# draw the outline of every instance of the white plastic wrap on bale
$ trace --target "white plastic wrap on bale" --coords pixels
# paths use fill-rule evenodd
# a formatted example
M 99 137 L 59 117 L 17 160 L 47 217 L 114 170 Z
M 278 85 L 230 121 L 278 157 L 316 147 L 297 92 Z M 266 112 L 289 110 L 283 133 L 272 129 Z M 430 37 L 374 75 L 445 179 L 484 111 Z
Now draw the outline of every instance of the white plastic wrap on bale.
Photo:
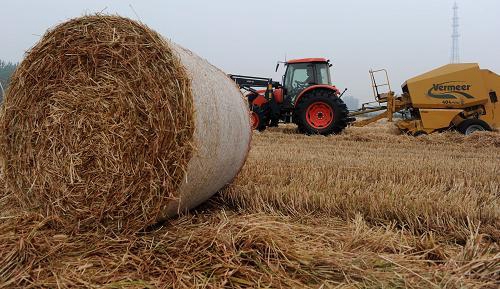
M 186 177 L 177 194 L 178 200 L 170 202 L 166 210 L 166 217 L 170 217 L 200 205 L 233 180 L 245 162 L 249 149 L 251 138 L 251 130 L 248 109 L 240 91 L 234 82 L 223 72 L 195 54 L 171 42 L 172 49 L 177 52 L 192 81 L 191 86 L 193 94 L 195 110 L 194 154 L 188 165 Z

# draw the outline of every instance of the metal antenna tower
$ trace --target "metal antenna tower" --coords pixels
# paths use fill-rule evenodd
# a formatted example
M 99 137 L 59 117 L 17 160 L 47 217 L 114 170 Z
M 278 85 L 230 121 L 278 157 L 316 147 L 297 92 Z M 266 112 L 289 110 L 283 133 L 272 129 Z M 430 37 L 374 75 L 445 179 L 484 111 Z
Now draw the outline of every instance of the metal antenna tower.
M 459 23 L 458 10 L 458 6 L 456 2 L 454 3 L 453 9 L 454 13 L 453 17 L 453 21 L 452 28 L 453 26 L 452 41 L 452 45 L 451 58 L 450 63 L 459 63 L 460 61 L 459 39 L 460 36 L 459 31 Z

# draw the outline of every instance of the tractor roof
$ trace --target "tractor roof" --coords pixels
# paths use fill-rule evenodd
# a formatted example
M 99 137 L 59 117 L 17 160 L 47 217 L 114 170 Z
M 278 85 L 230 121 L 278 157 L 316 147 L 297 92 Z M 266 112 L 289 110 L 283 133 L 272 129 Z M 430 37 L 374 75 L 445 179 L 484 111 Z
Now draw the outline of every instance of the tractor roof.
M 303 58 L 301 59 L 296 59 L 287 61 L 287 64 L 305 63 L 319 62 L 323 62 L 324 63 L 329 62 L 329 60 L 325 58 Z

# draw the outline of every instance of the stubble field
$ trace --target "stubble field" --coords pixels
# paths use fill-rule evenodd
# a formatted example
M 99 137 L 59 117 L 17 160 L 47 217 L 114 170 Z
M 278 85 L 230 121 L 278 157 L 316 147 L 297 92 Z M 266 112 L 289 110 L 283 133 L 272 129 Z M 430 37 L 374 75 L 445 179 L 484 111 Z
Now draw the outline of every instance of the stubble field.
M 496 133 L 478 133 L 467 137 L 451 132 L 416 138 L 397 134 L 390 124 L 381 123 L 364 128 L 349 128 L 343 135 L 327 137 L 299 135 L 291 126 L 254 134 L 249 159 L 235 182 L 222 191 L 208 203 L 189 215 L 162 224 L 145 233 L 132 236 L 61 235 L 51 229 L 53 220 L 45 220 L 35 215 L 20 215 L 12 211 L 3 211 L 0 228 L 0 287 L 11 288 L 19 287 L 190 288 L 195 287 L 340 288 L 495 288 L 500 285 L 500 135 Z M 5 192 L 0 201 L 3 205 L 12 201 Z

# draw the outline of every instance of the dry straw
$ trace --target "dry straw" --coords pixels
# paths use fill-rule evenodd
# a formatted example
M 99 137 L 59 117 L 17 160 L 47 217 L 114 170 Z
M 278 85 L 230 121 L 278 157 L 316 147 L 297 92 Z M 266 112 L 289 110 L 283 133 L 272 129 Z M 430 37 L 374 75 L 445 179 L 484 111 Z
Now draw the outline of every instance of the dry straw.
M 470 241 L 461 249 L 444 244 L 431 234 L 418 237 L 392 226 L 372 228 L 359 216 L 347 222 L 328 217 L 314 218 L 303 216 L 299 219 L 261 214 L 239 214 L 214 208 L 207 214 L 200 213 L 195 216 L 184 216 L 169 223 L 162 229 L 148 234 L 107 236 L 89 232 L 71 236 L 50 229 L 51 220 L 34 215 L 20 215 L 0 225 L 0 249 L 4 254 L 0 256 L 0 288 L 498 288 L 500 254 L 495 254 L 499 247 L 480 248 L 481 236 L 471 227 Z M 14 234 L 13 222 L 19 225 Z
M 78 18 L 64 23 L 47 32 L 41 40 L 29 52 L 14 74 L 3 105 L 0 122 L 0 156 L 4 169 L 6 185 L 24 209 L 32 210 L 44 216 L 57 219 L 61 228 L 74 231 L 86 230 L 98 226 L 111 230 L 135 231 L 156 220 L 179 187 L 192 153 L 192 141 L 194 129 L 194 112 L 189 77 L 177 56 L 162 37 L 142 24 L 121 17 L 96 15 Z
M 422 139 L 386 133 L 386 125 L 365 128 L 351 128 L 343 135 L 331 137 L 310 137 L 299 134 L 284 134 L 280 128 L 255 135 L 249 159 L 236 182 L 193 215 L 186 215 L 167 222 L 149 233 L 131 234 L 103 234 L 99 232 L 63 233 L 57 229 L 58 220 L 30 213 L 0 211 L 0 288 L 424 288 L 498 288 L 500 279 L 499 206 L 498 191 L 499 149 L 491 145 L 471 149 L 471 138 L 452 134 L 444 134 L 428 137 L 429 144 Z M 364 141 L 350 139 L 365 132 L 369 133 Z

